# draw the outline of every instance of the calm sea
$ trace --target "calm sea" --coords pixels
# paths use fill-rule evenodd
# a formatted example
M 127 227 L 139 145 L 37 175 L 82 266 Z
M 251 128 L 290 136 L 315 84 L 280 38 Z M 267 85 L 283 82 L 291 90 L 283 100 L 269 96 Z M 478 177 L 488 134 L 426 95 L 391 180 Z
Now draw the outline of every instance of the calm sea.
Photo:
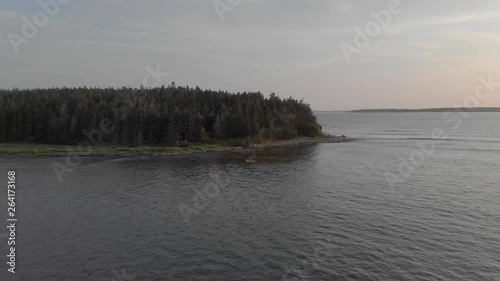
M 500 113 L 481 113 L 466 115 L 434 113 L 318 113 L 319 121 L 327 132 L 363 139 L 352 143 L 312 145 L 290 149 L 274 149 L 255 153 L 225 154 L 159 158 L 85 159 L 59 181 L 52 166 L 65 164 L 65 159 L 0 159 L 4 190 L 0 197 L 5 226 L 7 209 L 7 171 L 14 168 L 17 173 L 17 260 L 15 276 L 7 272 L 6 228 L 0 232 L 0 253 L 4 258 L 0 280 L 90 280 L 94 281 L 221 280 L 500 280 Z

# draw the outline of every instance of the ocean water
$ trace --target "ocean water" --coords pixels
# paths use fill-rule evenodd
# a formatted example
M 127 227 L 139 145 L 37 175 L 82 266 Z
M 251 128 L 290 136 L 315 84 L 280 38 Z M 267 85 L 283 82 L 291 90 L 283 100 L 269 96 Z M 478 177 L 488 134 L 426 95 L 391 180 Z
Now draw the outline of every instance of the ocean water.
M 17 174 L 17 275 L 7 273 L 4 262 L 0 280 L 129 280 L 142 281 L 165 280 L 500 280 L 500 113 L 476 113 L 469 116 L 454 114 L 445 117 L 440 113 L 359 113 L 323 112 L 316 115 L 326 132 L 360 138 L 356 143 L 326 144 L 234 154 L 216 154 L 163 158 L 85 159 L 59 180 L 53 170 L 53 165 L 63 165 L 66 159 L 0 159 L 0 168 L 5 188 L 0 194 L 5 219 L 7 214 L 6 193 L 7 171 L 14 169 Z M 2 256 L 8 255 L 5 237 L 0 235 Z

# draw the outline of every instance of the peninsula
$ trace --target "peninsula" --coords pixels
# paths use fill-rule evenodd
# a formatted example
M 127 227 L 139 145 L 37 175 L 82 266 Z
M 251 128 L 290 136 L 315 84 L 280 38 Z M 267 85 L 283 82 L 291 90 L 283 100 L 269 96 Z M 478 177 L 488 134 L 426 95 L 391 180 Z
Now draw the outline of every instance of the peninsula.
M 198 87 L 193 88 L 176 86 L 173 82 L 171 86 L 154 88 L 61 88 L 18 90 L 0 90 L 0 155 L 38 155 L 57 156 L 65 152 L 76 152 L 90 156 L 108 155 L 114 153 L 143 154 L 173 154 L 197 151 L 229 151 L 235 148 L 264 147 L 274 145 L 291 145 L 316 142 L 342 142 L 350 139 L 339 137 L 327 136 L 318 123 L 309 105 L 292 98 L 283 99 L 272 93 L 268 98 L 259 92 L 229 93 L 225 91 L 202 90 Z

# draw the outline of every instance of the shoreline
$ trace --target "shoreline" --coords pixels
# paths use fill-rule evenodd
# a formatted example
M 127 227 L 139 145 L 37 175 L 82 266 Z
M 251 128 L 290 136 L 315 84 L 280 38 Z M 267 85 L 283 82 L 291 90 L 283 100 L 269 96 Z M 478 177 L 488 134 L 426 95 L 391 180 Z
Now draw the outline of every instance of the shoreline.
M 26 154 L 22 153 L 16 154 L 0 154 L 0 159 L 5 158 L 63 158 L 72 155 L 74 155 L 70 157 L 98 158 L 125 157 L 135 157 L 158 156 L 164 157 L 177 156 L 190 156 L 209 153 L 230 153 L 243 152 L 253 150 L 261 150 L 269 148 L 283 148 L 324 143 L 346 143 L 356 141 L 357 139 L 345 137 L 327 136 L 328 137 L 313 139 L 298 139 L 277 141 L 261 144 L 252 144 L 247 147 L 239 146 L 235 147 L 225 146 L 218 148 L 199 150 L 183 150 L 167 152 L 154 151 L 119 151 L 115 150 L 105 151 L 87 151 L 79 152 L 75 151 L 59 152 L 53 152 L 33 154 Z

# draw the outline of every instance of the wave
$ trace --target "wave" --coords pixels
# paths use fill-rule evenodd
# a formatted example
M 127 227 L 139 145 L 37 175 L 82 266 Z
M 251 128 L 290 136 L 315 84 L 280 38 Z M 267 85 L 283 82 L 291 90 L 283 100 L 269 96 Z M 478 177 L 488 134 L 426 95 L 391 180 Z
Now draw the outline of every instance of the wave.
M 457 138 L 441 138 L 419 137 L 404 137 L 396 138 L 392 136 L 387 136 L 389 137 L 366 137 L 366 139 L 370 139 L 391 140 L 415 140 L 426 141 L 426 140 L 438 142 L 462 142 L 481 143 L 496 143 L 500 144 L 500 139 L 498 140 L 473 139 Z
M 387 129 L 383 131 L 387 132 L 415 132 L 415 130 L 401 129 Z
M 455 138 L 410 138 L 412 137 L 406 139 L 413 140 L 425 140 L 444 141 L 454 141 L 467 142 L 486 143 L 500 143 L 500 139 L 498 140 L 491 140 L 477 139 L 473 139 Z
M 399 132 L 395 131 L 390 131 L 391 133 L 387 133 L 387 131 L 383 131 L 386 132 L 386 135 L 396 135 L 413 136 L 420 136 L 423 134 L 421 133 L 416 133 L 402 132 L 404 131 Z M 373 135 L 380 135 L 380 133 L 376 132 L 371 133 L 369 132 L 364 134 Z M 400 134 L 403 133 L 405 134 Z M 395 132 L 393 133 L 391 132 Z

